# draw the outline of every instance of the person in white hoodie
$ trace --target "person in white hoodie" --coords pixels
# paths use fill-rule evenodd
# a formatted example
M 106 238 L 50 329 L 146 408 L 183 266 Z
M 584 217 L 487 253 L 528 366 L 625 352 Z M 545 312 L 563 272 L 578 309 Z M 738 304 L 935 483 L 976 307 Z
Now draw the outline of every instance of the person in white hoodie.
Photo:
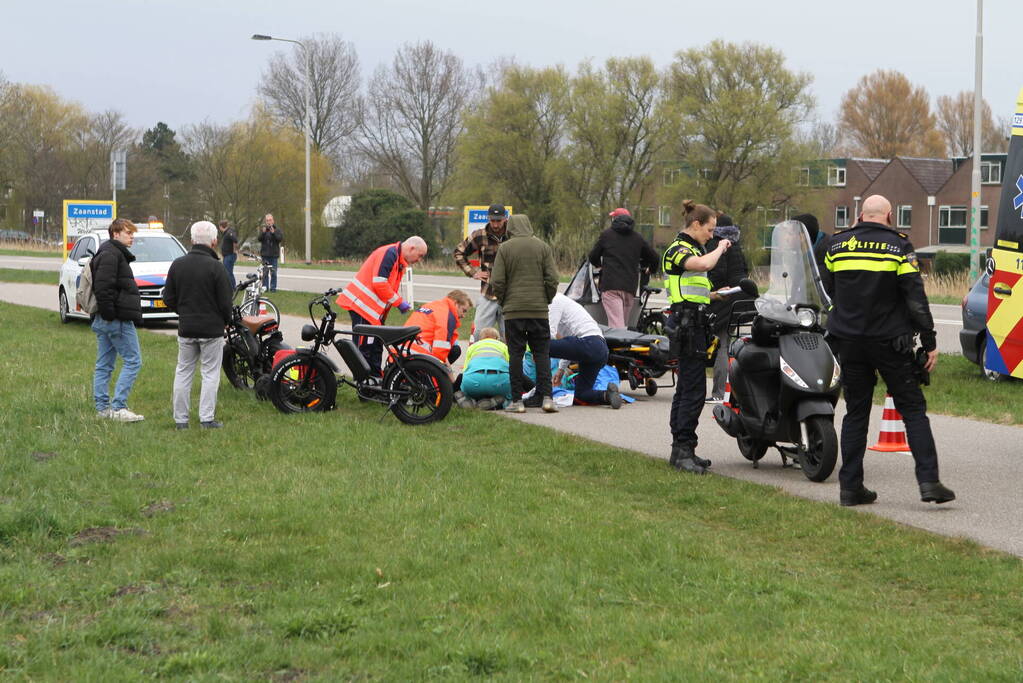
M 605 391 L 592 389 L 597 375 L 608 359 L 608 348 L 599 326 L 580 304 L 561 293 L 557 293 L 549 306 L 549 320 L 551 336 L 550 357 L 561 360 L 559 369 L 553 378 L 553 384 L 558 387 L 571 360 L 578 363 L 578 373 L 575 378 L 575 398 L 581 402 L 597 405 L 609 405 L 616 410 L 623 404 L 617 383 L 609 383 Z

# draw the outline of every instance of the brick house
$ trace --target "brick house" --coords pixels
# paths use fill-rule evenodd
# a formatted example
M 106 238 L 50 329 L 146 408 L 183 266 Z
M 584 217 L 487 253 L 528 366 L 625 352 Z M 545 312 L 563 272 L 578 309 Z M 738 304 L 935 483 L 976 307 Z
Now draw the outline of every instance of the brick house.
M 892 202 L 895 227 L 908 234 L 921 255 L 939 251 L 966 252 L 969 248 L 969 224 L 972 158 L 935 159 L 929 158 L 897 157 L 890 160 L 868 159 L 832 159 L 815 161 L 808 168 L 807 183 L 825 193 L 825 214 L 819 217 L 822 229 L 829 232 L 854 225 L 863 198 L 880 193 Z M 996 224 L 1002 177 L 1007 155 L 1003 153 L 982 154 L 981 187 L 980 245 L 984 247 L 993 245 L 993 231 L 988 227 Z

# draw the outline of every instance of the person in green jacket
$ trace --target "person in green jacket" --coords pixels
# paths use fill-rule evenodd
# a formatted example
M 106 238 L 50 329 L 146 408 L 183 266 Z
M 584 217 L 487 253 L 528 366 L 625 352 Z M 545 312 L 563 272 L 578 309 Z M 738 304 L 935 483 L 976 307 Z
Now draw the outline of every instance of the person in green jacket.
M 504 410 L 523 414 L 526 408 L 521 398 L 525 383 L 522 363 L 527 342 L 532 352 L 537 370 L 536 395 L 544 412 L 558 412 L 553 401 L 549 353 L 550 335 L 548 316 L 548 306 L 558 291 L 559 279 L 551 247 L 535 236 L 527 214 L 519 214 L 510 216 L 508 224 L 508 239 L 498 251 L 490 278 L 491 288 L 504 314 L 512 398 Z

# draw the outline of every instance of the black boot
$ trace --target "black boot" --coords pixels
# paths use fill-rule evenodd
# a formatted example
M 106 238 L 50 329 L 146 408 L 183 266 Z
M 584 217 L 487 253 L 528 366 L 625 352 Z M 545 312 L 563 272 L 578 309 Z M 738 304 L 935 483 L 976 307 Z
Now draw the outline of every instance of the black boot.
M 688 444 L 675 444 L 672 448 L 669 464 L 675 469 L 695 474 L 706 474 L 706 467 L 698 463 L 692 446 Z
M 868 489 L 861 485 L 858 490 L 840 490 L 840 506 L 852 506 L 866 504 L 871 504 L 875 502 L 877 498 L 877 492 Z
M 677 443 L 673 443 L 673 453 L 675 452 L 675 448 L 678 446 L 689 449 L 692 454 L 691 456 L 694 462 L 705 469 L 711 467 L 712 463 L 711 459 L 705 459 L 696 455 L 693 448 L 687 444 Z
M 946 487 L 939 481 L 933 482 L 924 482 L 919 484 L 920 493 L 922 502 L 933 502 L 940 504 L 955 500 L 956 497 L 954 492 Z

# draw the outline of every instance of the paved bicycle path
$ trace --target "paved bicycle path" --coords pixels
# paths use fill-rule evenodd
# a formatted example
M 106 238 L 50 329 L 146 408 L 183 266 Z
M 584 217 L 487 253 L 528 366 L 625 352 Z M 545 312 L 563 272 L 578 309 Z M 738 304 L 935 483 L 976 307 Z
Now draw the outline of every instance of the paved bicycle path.
M 947 536 L 968 538 L 987 546 L 1023 557 L 1023 514 L 1019 486 L 1023 478 L 1023 428 L 1000 425 L 941 415 L 930 416 L 939 450 L 942 481 L 955 490 L 960 499 L 942 506 L 920 503 L 917 492 L 911 456 L 868 453 L 866 461 L 866 484 L 880 493 L 877 504 L 854 508 Z M 533 410 L 522 416 L 511 417 L 662 459 L 668 456 L 670 439 L 667 427 L 672 389 L 664 388 L 651 398 L 642 391 L 628 392 L 637 402 L 616 412 L 604 407 L 570 407 L 554 415 Z M 700 454 L 713 460 L 713 473 L 773 486 L 800 497 L 837 504 L 838 496 L 837 474 L 822 484 L 810 483 L 796 468 L 783 469 L 776 451 L 770 451 L 757 470 L 739 454 L 734 442 L 714 422 L 707 407 L 699 426 Z M 51 285 L 0 283 L 0 300 L 53 310 L 56 324 L 56 302 Z M 282 316 L 282 326 L 286 340 L 298 341 L 300 328 L 307 320 L 294 316 Z M 879 431 L 881 407 L 873 407 L 870 432 L 872 443 Z M 153 330 L 171 335 L 177 332 L 172 324 L 162 324 Z M 690 475 L 679 475 L 679 486 L 696 485 Z M 934 381 L 941 382 L 940 363 Z M 844 403 L 839 404 L 839 423 Z M 0 303 L 0 321 L 5 306 Z

